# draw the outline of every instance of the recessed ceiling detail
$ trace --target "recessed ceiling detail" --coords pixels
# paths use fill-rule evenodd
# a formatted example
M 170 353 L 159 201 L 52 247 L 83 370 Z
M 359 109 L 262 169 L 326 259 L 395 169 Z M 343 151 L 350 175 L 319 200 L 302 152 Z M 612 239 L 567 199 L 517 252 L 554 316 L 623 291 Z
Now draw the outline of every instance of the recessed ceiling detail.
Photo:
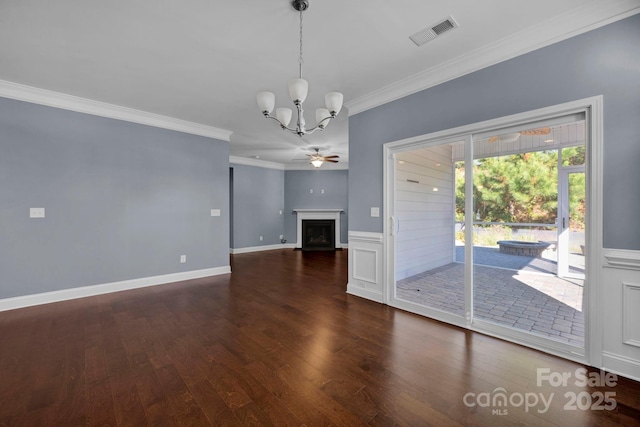
M 452 16 L 446 18 L 422 30 L 417 32 L 409 37 L 417 46 L 421 46 L 443 34 L 459 26 Z

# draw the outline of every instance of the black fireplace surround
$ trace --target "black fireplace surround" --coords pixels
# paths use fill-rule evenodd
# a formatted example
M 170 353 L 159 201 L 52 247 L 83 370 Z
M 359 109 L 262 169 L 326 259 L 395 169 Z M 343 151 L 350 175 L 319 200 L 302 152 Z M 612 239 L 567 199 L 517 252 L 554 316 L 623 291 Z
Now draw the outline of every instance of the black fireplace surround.
M 320 220 L 302 220 L 302 251 L 315 250 L 335 250 L 335 220 L 331 219 L 329 220 L 324 219 Z

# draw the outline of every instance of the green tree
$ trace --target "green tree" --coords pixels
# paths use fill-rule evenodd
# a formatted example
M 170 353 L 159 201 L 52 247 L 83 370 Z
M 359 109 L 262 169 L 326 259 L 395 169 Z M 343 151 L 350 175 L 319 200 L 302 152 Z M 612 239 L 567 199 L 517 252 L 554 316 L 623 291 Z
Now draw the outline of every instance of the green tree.
M 557 217 L 558 179 L 558 150 L 532 152 L 474 160 L 473 169 L 474 174 L 473 185 L 473 192 L 475 220 L 486 222 L 545 223 L 554 223 Z M 571 173 L 569 177 L 570 226 L 574 229 L 584 229 L 586 205 L 585 196 L 586 182 L 584 173 Z M 463 221 L 465 213 L 465 162 L 458 162 L 455 167 L 456 181 L 456 221 Z M 585 150 L 584 146 L 562 148 L 563 167 L 585 164 Z
M 531 152 L 474 160 L 474 211 L 481 221 L 490 222 L 553 223 L 557 215 L 557 150 Z M 459 220 L 464 217 L 464 162 L 456 166 L 457 183 L 456 194 L 456 216 Z

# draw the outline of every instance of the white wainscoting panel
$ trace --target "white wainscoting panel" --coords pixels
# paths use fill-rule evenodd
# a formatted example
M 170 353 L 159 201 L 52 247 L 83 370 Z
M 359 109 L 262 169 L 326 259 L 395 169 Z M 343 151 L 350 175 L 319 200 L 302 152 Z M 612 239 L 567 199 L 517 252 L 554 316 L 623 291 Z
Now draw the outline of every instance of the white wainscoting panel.
M 623 282 L 623 342 L 626 344 L 640 347 L 640 284 L 632 284 Z
M 601 294 L 603 302 L 603 331 L 602 368 L 636 380 L 640 382 L 640 251 L 633 250 L 603 249 L 604 258 L 602 272 Z
M 384 301 L 383 294 L 383 233 L 362 232 L 350 231 L 348 235 L 349 239 L 348 247 L 349 253 L 349 276 L 347 288 L 347 293 L 358 296 L 381 303 Z

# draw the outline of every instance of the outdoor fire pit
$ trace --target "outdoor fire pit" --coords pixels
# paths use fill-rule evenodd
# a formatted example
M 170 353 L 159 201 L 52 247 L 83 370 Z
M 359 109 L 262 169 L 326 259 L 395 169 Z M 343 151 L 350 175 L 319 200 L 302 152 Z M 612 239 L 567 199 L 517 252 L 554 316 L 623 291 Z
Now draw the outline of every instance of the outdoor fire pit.
M 520 241 L 507 240 L 503 241 L 498 241 L 499 248 L 499 252 L 513 255 L 534 257 L 541 258 L 542 256 L 542 252 L 550 246 L 550 243 L 542 242 L 538 241 L 534 242 L 526 241 Z

